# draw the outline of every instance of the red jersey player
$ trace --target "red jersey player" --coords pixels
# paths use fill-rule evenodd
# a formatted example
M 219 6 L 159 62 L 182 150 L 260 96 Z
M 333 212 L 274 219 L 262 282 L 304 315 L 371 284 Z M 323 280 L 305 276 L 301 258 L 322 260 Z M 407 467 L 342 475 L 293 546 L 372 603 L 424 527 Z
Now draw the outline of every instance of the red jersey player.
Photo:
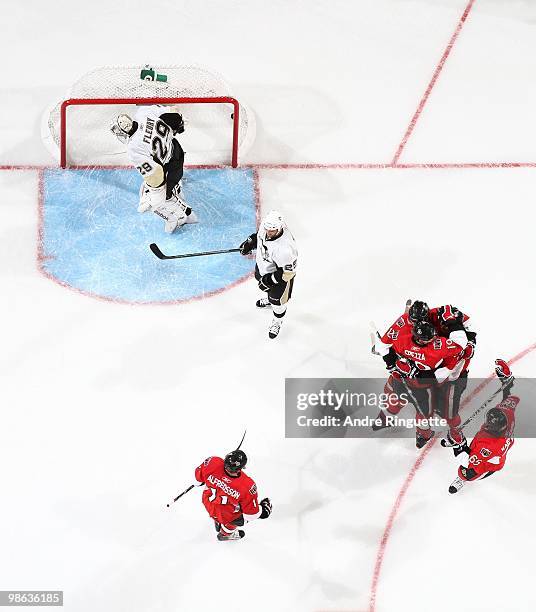
M 510 395 L 510 391 L 513 384 L 513 377 L 508 366 L 504 360 L 497 359 L 495 368 L 503 386 L 503 400 L 495 407 L 490 409 L 486 414 L 485 422 L 468 447 L 467 443 L 453 447 L 456 456 L 460 452 L 467 452 L 469 456 L 468 465 L 459 467 L 458 476 L 449 487 L 449 493 L 456 493 L 464 486 L 466 482 L 483 479 L 502 469 L 505 464 L 507 453 L 514 443 L 513 434 L 515 422 L 515 410 L 520 400 L 518 396 Z
M 215 456 L 207 458 L 195 471 L 195 478 L 199 486 L 206 486 L 201 497 L 206 510 L 215 523 L 218 541 L 239 540 L 245 536 L 245 532 L 237 528 L 244 525 L 246 521 L 251 521 L 258 518 L 265 519 L 270 516 L 272 509 L 271 501 L 265 497 L 259 504 L 256 484 L 243 470 L 247 462 L 247 457 L 244 451 L 236 449 L 227 454 L 224 459 Z
M 452 340 L 437 335 L 432 323 L 418 320 L 411 327 L 411 333 L 391 338 L 390 347 L 382 342 L 378 348 L 391 374 L 386 386 L 386 393 L 394 393 L 399 396 L 404 392 L 408 392 L 417 410 L 416 446 L 420 449 L 434 434 L 427 421 L 432 415 L 432 408 L 444 401 L 445 390 L 449 388 L 449 384 L 443 385 L 451 376 L 457 377 L 455 369 L 463 353 L 462 348 Z M 400 410 L 394 401 L 387 409 L 392 414 Z M 381 420 L 382 413 L 378 416 Z
M 432 325 L 437 335 L 454 342 L 463 350 L 458 355 L 458 361 L 448 374 L 448 382 L 441 388 L 436 386 L 434 394 L 434 410 L 438 416 L 447 420 L 452 438 L 459 444 L 464 440 L 458 429 L 460 423 L 459 410 L 461 397 L 467 385 L 467 380 L 469 363 L 474 354 L 476 339 L 476 333 L 467 330 L 465 324 L 469 317 L 458 310 L 455 306 L 447 305 L 430 309 L 425 302 L 416 300 L 403 315 L 399 317 L 383 336 L 377 346 L 377 350 L 382 356 L 391 374 L 385 386 L 385 393 L 390 395 L 397 392 L 396 374 L 393 374 L 394 362 L 392 348 L 398 353 L 397 346 L 412 342 L 412 334 L 414 325 L 420 322 L 427 322 Z M 394 401 L 387 408 L 388 414 L 397 415 L 401 408 L 401 403 Z M 372 427 L 376 430 L 386 427 L 386 413 L 381 411 L 378 417 L 381 424 Z
M 468 352 L 467 358 L 472 357 L 476 340 L 476 333 L 469 331 L 466 326 L 469 317 L 454 306 L 446 305 L 430 309 L 425 302 L 417 300 L 412 303 L 407 312 L 401 315 L 390 327 L 380 339 L 380 343 L 389 346 L 395 341 L 405 336 L 409 337 L 412 332 L 412 326 L 419 321 L 426 321 L 432 324 L 436 331 L 437 335 L 449 338 L 465 349 L 468 343 L 472 343 L 472 350 Z

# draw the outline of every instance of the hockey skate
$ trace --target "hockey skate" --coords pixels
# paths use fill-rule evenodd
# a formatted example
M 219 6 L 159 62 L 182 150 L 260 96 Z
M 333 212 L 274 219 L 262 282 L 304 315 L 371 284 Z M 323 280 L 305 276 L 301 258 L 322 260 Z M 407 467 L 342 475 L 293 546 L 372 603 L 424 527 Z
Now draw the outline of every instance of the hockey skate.
M 386 428 L 388 428 L 392 425 L 387 424 L 386 418 L 387 416 L 386 414 L 382 409 L 374 421 L 371 427 L 373 431 L 379 431 Z M 379 423 L 378 425 L 377 421 L 381 421 L 380 425 Z
M 239 540 L 245 537 L 245 532 L 242 530 L 236 530 L 229 534 L 219 533 L 218 533 L 217 537 L 218 541 L 228 541 Z
M 256 307 L 259 308 L 264 308 L 271 307 L 271 305 L 269 299 L 270 298 L 264 297 L 256 301 Z
M 457 492 L 465 485 L 465 481 L 463 480 L 459 477 L 457 477 L 452 483 L 449 487 L 449 493 L 453 494 Z
M 460 437 L 461 435 L 461 442 L 456 442 L 452 437 L 450 432 L 448 432 L 447 436 L 440 441 L 441 446 L 445 448 L 452 448 L 455 458 L 459 455 L 464 452 L 469 452 L 469 448 L 467 445 L 467 441 L 463 433 L 459 432 Z
M 274 339 L 278 336 L 282 323 L 282 319 L 274 318 L 270 326 L 268 336 L 269 334 L 269 338 Z
M 419 449 L 423 448 L 434 436 L 435 435 L 435 431 L 431 430 L 425 435 L 418 430 L 416 432 L 416 448 Z

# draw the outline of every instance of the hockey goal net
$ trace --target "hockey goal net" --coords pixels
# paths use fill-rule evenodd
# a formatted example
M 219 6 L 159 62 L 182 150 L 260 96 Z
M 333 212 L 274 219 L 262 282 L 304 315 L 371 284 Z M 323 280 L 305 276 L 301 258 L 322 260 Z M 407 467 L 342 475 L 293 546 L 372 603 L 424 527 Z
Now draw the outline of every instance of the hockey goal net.
M 231 88 L 219 74 L 197 65 L 182 66 L 160 66 L 153 68 L 148 66 L 108 67 L 96 68 L 79 79 L 70 89 L 65 99 L 48 110 L 43 118 L 42 135 L 46 146 L 60 162 L 61 166 L 99 165 L 106 166 L 130 165 L 124 146 L 110 133 L 110 125 L 117 115 L 123 113 L 134 115 L 137 106 L 151 104 L 178 106 L 185 120 L 185 132 L 179 137 L 186 154 L 186 164 L 230 164 L 236 168 L 240 156 L 245 154 L 255 139 L 255 120 L 252 111 L 233 96 Z

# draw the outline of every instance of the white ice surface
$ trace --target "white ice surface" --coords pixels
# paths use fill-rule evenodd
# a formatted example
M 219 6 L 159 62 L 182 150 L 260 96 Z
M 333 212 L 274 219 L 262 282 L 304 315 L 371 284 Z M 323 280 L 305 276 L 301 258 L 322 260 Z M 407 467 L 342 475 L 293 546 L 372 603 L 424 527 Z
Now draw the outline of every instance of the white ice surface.
M 300 257 L 295 293 L 280 338 L 267 340 L 268 314 L 254 310 L 255 283 L 245 283 L 219 296 L 179 306 L 135 307 L 98 302 L 53 284 L 36 271 L 37 179 L 35 170 L 0 172 L 0 243 L 2 298 L 0 473 L 0 589 L 63 589 L 68 612 L 113 611 L 367 611 L 376 553 L 391 507 L 417 455 L 411 440 L 284 440 L 284 377 L 382 376 L 382 365 L 370 355 L 368 321 L 384 326 L 398 313 L 407 297 L 457 304 L 472 315 L 479 342 L 472 373 L 487 377 L 496 356 L 512 357 L 534 343 L 534 169 L 382 170 L 260 170 L 261 206 L 282 210 L 298 240 Z M 247 161 L 267 163 L 390 162 L 466 3 L 460 0 L 291 2 L 95 2 L 1 3 L 3 78 L 0 88 L 0 164 L 49 164 L 39 138 L 39 114 L 82 73 L 98 64 L 194 61 L 214 67 L 239 87 L 258 116 L 258 138 Z M 455 475 L 455 464 L 436 447 L 425 460 L 403 502 L 385 553 L 376 602 L 377 611 L 533 611 L 536 605 L 531 579 L 535 505 L 534 442 L 520 439 L 512 450 L 504 473 L 450 498 L 445 490 Z M 478 0 L 400 161 L 406 162 L 533 161 L 535 14 L 531 2 Z M 195 490 L 167 512 L 163 505 L 191 481 L 193 467 L 207 455 L 228 452 L 246 426 L 250 472 L 275 505 L 272 518 L 249 526 L 246 539 L 235 545 L 218 545 Z M 532 352 L 515 365 L 517 375 L 532 376 L 536 360 Z

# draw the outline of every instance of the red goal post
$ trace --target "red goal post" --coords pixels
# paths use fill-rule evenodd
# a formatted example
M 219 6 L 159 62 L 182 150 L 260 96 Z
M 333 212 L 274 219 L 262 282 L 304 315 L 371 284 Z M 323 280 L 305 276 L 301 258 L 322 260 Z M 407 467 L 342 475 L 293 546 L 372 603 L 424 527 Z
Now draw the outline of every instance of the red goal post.
M 228 96 L 222 97 L 188 97 L 166 98 L 73 98 L 62 101 L 60 109 L 60 164 L 62 168 L 67 168 L 67 109 L 71 106 L 98 105 L 152 105 L 156 104 L 163 105 L 186 104 L 231 104 L 233 107 L 233 121 L 232 150 L 231 163 L 232 167 L 237 167 L 238 163 L 239 132 L 240 124 L 240 105 L 236 99 Z

